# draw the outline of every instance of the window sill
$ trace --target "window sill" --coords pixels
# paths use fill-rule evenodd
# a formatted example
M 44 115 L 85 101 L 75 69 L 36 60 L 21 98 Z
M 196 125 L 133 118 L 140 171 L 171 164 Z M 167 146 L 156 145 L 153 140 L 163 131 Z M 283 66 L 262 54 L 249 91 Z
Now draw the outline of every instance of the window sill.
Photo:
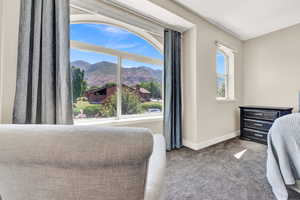
M 237 101 L 237 99 L 223 98 L 216 98 L 216 101 L 219 103 L 231 103 L 232 102 L 233 103 Z
M 115 119 L 95 119 L 97 118 L 82 120 L 74 120 L 74 124 L 77 125 L 100 125 L 107 126 L 122 125 L 126 125 L 138 123 L 157 122 L 164 120 L 162 115 L 157 115 L 155 116 L 150 116 L 134 117 L 130 117 L 117 120 Z

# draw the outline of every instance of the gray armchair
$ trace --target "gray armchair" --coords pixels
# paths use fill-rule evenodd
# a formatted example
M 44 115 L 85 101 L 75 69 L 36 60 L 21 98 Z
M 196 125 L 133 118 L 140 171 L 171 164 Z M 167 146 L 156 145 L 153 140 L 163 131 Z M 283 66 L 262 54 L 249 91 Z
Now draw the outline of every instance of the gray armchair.
M 162 200 L 164 196 L 165 152 L 165 143 L 162 135 L 152 135 L 148 129 L 123 128 L 101 128 L 97 126 L 72 126 L 50 125 L 0 125 L 0 193 L 3 199 L 12 200 L 121 200 Z

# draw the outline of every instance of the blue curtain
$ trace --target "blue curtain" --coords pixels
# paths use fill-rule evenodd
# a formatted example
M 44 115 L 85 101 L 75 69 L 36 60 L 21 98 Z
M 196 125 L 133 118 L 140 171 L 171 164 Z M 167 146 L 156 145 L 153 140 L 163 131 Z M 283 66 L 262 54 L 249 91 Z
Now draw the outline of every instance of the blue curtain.
M 181 80 L 181 33 L 166 28 L 164 36 L 164 99 L 164 134 L 166 139 L 167 147 L 168 151 L 181 148 L 182 146 L 182 103 Z

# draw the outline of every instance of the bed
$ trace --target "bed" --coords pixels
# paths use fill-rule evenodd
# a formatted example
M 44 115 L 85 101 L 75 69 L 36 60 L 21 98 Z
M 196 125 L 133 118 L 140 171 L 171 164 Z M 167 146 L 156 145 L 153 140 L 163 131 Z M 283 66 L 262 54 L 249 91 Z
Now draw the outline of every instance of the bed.
M 289 186 L 290 188 L 291 189 L 299 193 L 300 195 L 300 181 L 298 181 L 300 180 L 296 181 L 296 185 Z
M 268 147 L 267 170 L 267 177 L 269 182 L 272 187 L 273 192 L 278 200 L 288 200 L 288 195 L 287 188 L 292 189 L 300 193 L 300 113 L 294 113 L 277 119 L 274 123 L 269 132 L 268 137 Z

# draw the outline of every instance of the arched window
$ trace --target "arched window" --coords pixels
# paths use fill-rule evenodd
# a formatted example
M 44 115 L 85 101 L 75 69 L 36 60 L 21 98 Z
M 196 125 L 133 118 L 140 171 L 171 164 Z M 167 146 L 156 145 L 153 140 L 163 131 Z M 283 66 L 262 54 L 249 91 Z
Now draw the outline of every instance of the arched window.
M 146 40 L 135 34 L 124 29 L 114 26 L 102 24 L 88 23 L 82 23 L 80 24 L 71 24 L 71 53 L 70 58 L 72 70 L 73 84 L 73 100 L 74 116 L 76 120 L 115 119 L 155 115 L 162 115 L 163 75 L 163 57 L 161 53 Z
M 230 100 L 234 99 L 234 54 L 232 50 L 222 45 L 218 44 L 217 46 L 216 61 L 216 69 L 217 77 L 216 81 L 217 89 L 217 99 L 220 100 Z

